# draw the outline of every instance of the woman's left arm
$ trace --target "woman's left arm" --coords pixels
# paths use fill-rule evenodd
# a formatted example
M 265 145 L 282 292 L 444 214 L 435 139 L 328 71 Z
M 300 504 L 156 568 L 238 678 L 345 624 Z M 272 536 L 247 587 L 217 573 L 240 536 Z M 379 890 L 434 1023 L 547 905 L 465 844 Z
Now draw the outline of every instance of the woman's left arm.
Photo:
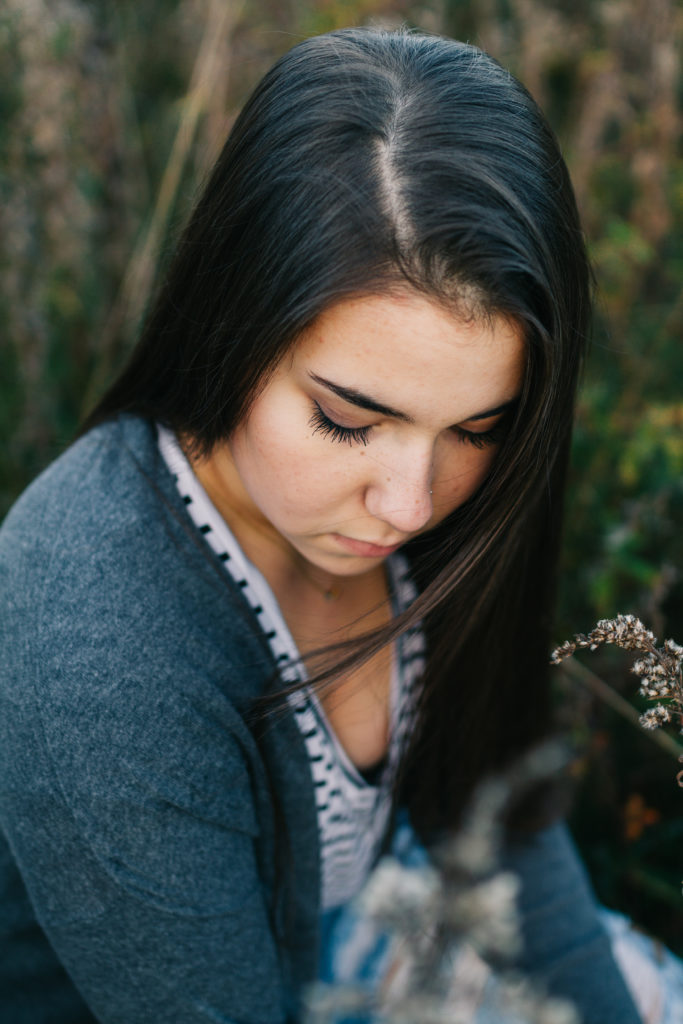
M 503 866 L 517 873 L 521 881 L 520 906 L 524 947 L 519 966 L 543 984 L 552 994 L 570 999 L 578 1009 L 584 1024 L 641 1024 L 641 1019 L 614 958 L 608 936 L 600 920 L 599 909 L 586 874 L 565 825 L 558 823 L 535 834 L 509 843 L 505 853 Z

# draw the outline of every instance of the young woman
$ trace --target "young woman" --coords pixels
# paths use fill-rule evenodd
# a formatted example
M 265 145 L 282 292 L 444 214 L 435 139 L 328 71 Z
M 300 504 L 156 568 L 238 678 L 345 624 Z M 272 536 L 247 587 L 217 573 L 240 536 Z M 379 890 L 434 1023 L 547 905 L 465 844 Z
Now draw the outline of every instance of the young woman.
M 301 1019 L 301 995 L 329 951 L 325 915 L 349 904 L 391 838 L 397 809 L 406 810 L 421 845 L 454 828 L 478 781 L 512 762 L 549 731 L 548 630 L 562 491 L 575 389 L 589 318 L 589 273 L 571 187 L 554 137 L 527 92 L 495 62 L 471 46 L 420 35 L 349 30 L 305 41 L 276 63 L 243 110 L 195 210 L 136 351 L 73 445 L 19 500 L 0 533 L 1 726 L 0 847 L 0 1016 L 9 1022 L 229 1022 L 270 1024 Z M 509 820 L 509 858 L 522 877 L 526 967 L 578 1002 L 587 1024 L 639 1021 L 565 834 L 539 800 Z

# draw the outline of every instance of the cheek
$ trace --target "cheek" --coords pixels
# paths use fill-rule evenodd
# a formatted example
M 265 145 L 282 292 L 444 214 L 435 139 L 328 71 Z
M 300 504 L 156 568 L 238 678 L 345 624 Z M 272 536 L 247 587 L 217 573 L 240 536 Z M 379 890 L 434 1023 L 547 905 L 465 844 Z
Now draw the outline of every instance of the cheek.
M 281 506 L 284 512 L 292 496 L 300 487 L 301 460 L 296 458 L 297 448 L 284 426 L 280 423 L 278 429 L 272 429 L 265 417 L 256 415 L 251 417 L 247 424 L 236 432 L 231 443 L 232 456 L 242 481 L 251 498 L 268 516 L 275 506 Z
M 475 450 L 472 460 L 470 470 L 469 494 L 473 493 L 483 482 L 487 476 L 490 470 L 496 455 L 496 448 L 490 447 L 478 451 Z
M 434 492 L 435 502 L 442 506 L 443 514 L 448 514 L 469 498 L 483 482 L 487 475 L 495 457 L 495 449 L 490 447 L 478 449 L 458 441 L 455 453 L 451 450 L 435 480 Z
M 287 523 L 323 511 L 348 488 L 347 474 L 337 465 L 330 443 L 312 434 L 306 418 L 300 411 L 271 405 L 260 408 L 257 402 L 247 423 L 235 432 L 231 444 L 233 458 L 243 483 L 252 499 L 272 522 L 281 522 L 283 529 Z

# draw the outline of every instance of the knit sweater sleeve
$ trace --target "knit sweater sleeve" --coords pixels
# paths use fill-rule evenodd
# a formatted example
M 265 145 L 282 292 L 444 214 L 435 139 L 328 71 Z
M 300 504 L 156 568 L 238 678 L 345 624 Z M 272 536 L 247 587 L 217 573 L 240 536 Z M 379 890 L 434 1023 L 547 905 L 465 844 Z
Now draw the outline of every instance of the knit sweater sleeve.
M 598 907 L 585 870 L 580 861 L 565 824 L 558 823 L 524 839 L 509 844 L 503 865 L 517 874 L 521 883 L 519 903 L 524 947 L 519 966 L 552 994 L 569 999 L 576 1007 L 584 1024 L 640 1024 L 641 1020 L 622 975 L 615 962 L 607 933 L 599 918 Z
M 173 532 L 163 534 L 132 498 L 120 517 L 101 499 L 103 480 L 126 483 L 104 454 L 69 480 L 63 474 L 38 500 L 34 494 L 5 526 L 0 547 L 0 574 L 11 595 L 0 612 L 6 662 L 0 694 L 0 821 L 42 931 L 94 1018 L 104 1024 L 182 1023 L 279 1024 L 290 1018 L 291 1002 L 271 924 L 268 871 L 262 855 L 267 816 L 254 767 L 259 761 L 254 739 L 238 707 L 260 654 L 244 631 L 236 642 L 235 606 L 224 602 Z

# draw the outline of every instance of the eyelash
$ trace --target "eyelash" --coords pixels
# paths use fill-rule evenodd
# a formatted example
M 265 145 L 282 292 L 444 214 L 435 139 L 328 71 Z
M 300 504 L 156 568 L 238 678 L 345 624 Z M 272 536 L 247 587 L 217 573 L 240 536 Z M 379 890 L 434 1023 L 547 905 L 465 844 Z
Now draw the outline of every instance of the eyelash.
M 453 432 L 462 440 L 478 449 L 481 449 L 498 443 L 505 439 L 509 428 L 509 422 L 508 417 L 504 417 L 487 431 L 481 432 L 471 432 L 459 427 L 452 427 Z
M 353 428 L 348 428 L 334 422 L 325 415 L 318 404 L 314 401 L 314 411 L 309 423 L 313 429 L 313 433 L 319 433 L 337 442 L 345 442 L 350 445 L 355 444 L 367 445 L 372 426 Z
M 328 437 L 333 441 L 342 443 L 367 445 L 372 426 L 349 428 L 336 423 L 327 416 L 316 402 L 314 406 L 314 411 L 309 423 L 315 433 Z M 508 417 L 504 417 L 488 431 L 480 432 L 471 432 L 459 427 L 453 427 L 452 430 L 460 440 L 479 449 L 495 444 L 503 440 L 507 433 L 508 427 Z

